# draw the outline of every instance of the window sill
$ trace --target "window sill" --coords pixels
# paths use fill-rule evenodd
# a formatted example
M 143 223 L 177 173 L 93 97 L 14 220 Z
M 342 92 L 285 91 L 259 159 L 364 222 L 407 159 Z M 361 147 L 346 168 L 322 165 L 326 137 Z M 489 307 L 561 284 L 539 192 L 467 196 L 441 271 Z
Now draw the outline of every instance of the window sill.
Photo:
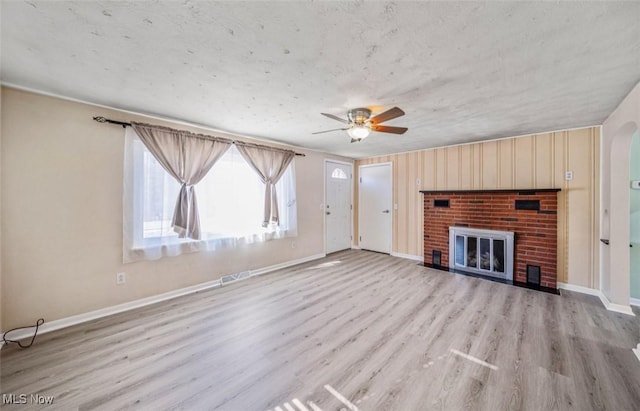
M 146 239 L 144 244 L 137 244 L 128 249 L 132 253 L 143 253 L 149 251 L 167 249 L 179 249 L 185 247 L 192 248 L 215 249 L 219 246 L 235 246 L 240 243 L 247 244 L 297 236 L 297 230 L 292 229 L 278 231 L 257 233 L 231 236 L 229 235 L 210 235 L 206 238 L 197 240 L 188 238 L 182 239 L 175 237 L 168 241 L 167 237 L 159 237 Z

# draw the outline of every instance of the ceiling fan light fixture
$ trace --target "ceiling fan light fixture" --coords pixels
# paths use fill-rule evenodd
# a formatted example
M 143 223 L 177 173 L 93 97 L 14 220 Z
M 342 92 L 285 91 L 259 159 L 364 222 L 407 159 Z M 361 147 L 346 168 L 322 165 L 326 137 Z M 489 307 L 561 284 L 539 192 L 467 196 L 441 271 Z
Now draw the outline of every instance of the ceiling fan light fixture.
M 361 107 L 347 111 L 347 120 L 332 114 L 326 113 L 320 113 L 324 116 L 345 124 L 346 127 L 338 129 L 328 130 L 312 133 L 317 134 L 340 130 L 346 130 L 348 134 L 351 138 L 351 142 L 358 142 L 368 137 L 371 132 L 374 131 L 381 133 L 404 134 L 408 129 L 405 127 L 387 126 L 380 124 L 382 123 L 402 116 L 406 113 L 399 108 L 395 107 L 371 117 L 371 109 Z
M 364 125 L 354 125 L 347 130 L 348 134 L 352 139 L 357 140 L 359 141 L 364 139 L 369 136 L 370 132 L 370 129 Z

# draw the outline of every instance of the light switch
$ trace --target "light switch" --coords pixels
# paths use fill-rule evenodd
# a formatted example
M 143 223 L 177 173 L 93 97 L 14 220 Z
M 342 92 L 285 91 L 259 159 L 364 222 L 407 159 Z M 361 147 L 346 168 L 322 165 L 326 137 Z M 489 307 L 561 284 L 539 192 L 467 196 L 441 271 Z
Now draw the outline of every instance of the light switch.
M 635 190 L 640 190 L 640 180 L 636 180 L 631 182 L 631 188 Z
M 419 186 L 421 185 L 421 180 L 422 179 L 418 178 L 416 180 L 416 185 Z

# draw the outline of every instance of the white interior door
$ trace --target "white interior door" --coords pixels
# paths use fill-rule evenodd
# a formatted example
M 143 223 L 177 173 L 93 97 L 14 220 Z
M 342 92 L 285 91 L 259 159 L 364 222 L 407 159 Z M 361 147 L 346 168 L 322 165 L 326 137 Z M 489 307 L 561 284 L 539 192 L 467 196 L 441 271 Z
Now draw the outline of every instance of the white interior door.
M 392 235 L 392 169 L 390 163 L 359 166 L 359 246 L 363 249 L 387 253 L 391 253 Z
M 352 183 L 352 165 L 328 161 L 325 164 L 325 190 L 326 238 L 326 253 L 330 253 L 351 248 L 351 215 Z

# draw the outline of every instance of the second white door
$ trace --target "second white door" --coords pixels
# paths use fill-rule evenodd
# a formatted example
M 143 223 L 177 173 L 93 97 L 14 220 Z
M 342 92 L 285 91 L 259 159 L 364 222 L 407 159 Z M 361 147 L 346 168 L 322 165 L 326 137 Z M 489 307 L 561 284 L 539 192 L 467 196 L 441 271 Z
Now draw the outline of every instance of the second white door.
M 392 237 L 392 170 L 390 163 L 359 166 L 359 242 L 360 248 L 385 253 L 391 253 Z

